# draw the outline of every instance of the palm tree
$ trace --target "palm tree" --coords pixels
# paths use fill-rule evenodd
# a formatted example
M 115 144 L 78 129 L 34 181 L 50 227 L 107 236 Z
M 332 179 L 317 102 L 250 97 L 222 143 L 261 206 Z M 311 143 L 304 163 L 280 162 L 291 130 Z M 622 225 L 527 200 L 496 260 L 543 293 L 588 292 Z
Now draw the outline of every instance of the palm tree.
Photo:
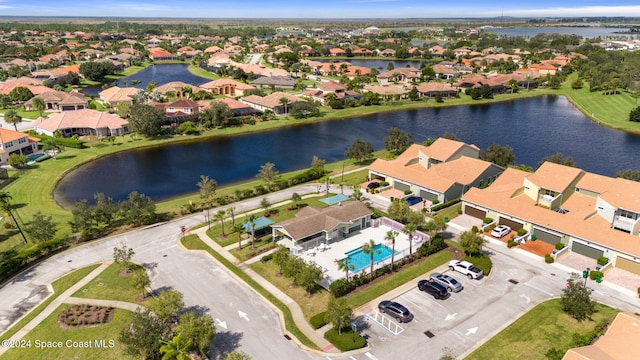
M 362 252 L 365 254 L 369 255 L 370 259 L 370 275 L 373 280 L 373 275 L 374 259 L 375 255 L 380 253 L 382 251 L 380 250 L 375 248 L 376 245 L 373 239 L 370 239 L 367 243 L 363 244 L 362 248 Z
M 161 354 L 164 354 L 161 360 L 185 360 L 192 359 L 188 352 L 192 345 L 191 340 L 183 341 L 182 338 L 182 333 L 180 333 L 171 340 L 164 343 L 159 349 Z
M 32 102 L 32 108 L 37 111 L 39 112 L 40 116 L 42 116 L 42 114 L 46 107 L 46 105 L 43 99 L 39 97 L 35 97 L 31 100 Z
M 20 225 L 13 214 L 12 209 L 11 200 L 12 198 L 10 194 L 6 192 L 0 192 L 0 208 L 4 211 L 9 214 L 19 231 L 25 243 L 26 244 L 27 244 L 27 240 L 25 235 Z
M 216 212 L 214 216 L 216 220 L 220 221 L 221 227 L 221 235 L 222 237 L 226 237 L 224 227 L 224 220 L 226 213 L 226 211 L 224 210 L 220 210 Z
M 517 80 L 513 79 L 510 79 L 506 84 L 511 90 L 512 95 L 518 87 L 518 83 Z
M 60 147 L 56 142 L 54 138 L 46 138 L 43 142 L 43 150 L 45 151 L 52 150 L 54 159 L 57 160 L 57 154 L 60 149 Z
M 348 257 L 341 261 L 337 261 L 338 270 L 340 271 L 344 270 L 345 272 L 345 276 L 347 281 L 349 281 L 349 270 L 353 271 L 355 269 L 354 265 L 353 265 L 349 263 L 349 259 Z
M 251 238 L 251 248 L 255 248 L 254 241 L 255 243 L 255 220 L 257 219 L 257 215 L 253 214 L 249 214 L 247 218 L 249 223 L 250 223 Z
M 394 266 L 394 262 L 395 246 L 395 242 L 396 238 L 399 234 L 396 230 L 391 230 L 386 233 L 385 240 L 391 241 L 392 245 L 391 264 L 391 268 L 393 272 Z
M 281 97 L 279 100 L 279 103 L 283 105 L 284 109 L 285 116 L 286 115 L 288 114 L 287 104 L 288 106 L 289 100 L 289 99 L 285 97 Z
M 527 82 L 527 90 L 530 90 L 530 82 L 534 79 L 529 75 L 528 74 L 525 78 L 525 79 Z
M 402 232 L 408 236 L 409 241 L 409 245 L 410 257 L 412 257 L 412 247 L 413 235 L 416 230 L 417 232 L 417 225 L 413 223 L 407 223 L 402 230 Z
M 229 215 L 231 218 L 232 222 L 232 226 L 235 226 L 235 207 L 231 206 L 226 211 L 228 216 Z
M 15 131 L 18 131 L 17 127 L 17 123 L 23 122 L 22 121 L 22 117 L 13 109 L 9 109 L 11 110 L 6 111 L 4 115 L 5 121 L 14 125 Z
M 238 239 L 238 246 L 241 251 L 242 248 L 242 242 L 241 244 L 242 238 L 242 232 L 244 229 L 243 225 L 238 223 L 239 224 L 233 224 L 233 230 L 237 233 Z

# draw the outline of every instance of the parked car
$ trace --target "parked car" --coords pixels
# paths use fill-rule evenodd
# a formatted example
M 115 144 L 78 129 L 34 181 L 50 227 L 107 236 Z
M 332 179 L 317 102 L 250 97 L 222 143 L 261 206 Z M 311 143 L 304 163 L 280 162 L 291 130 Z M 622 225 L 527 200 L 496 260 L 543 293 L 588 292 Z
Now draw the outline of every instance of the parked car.
M 378 308 L 381 313 L 389 315 L 394 318 L 401 323 L 405 322 L 409 322 L 414 317 L 411 313 L 407 308 L 400 304 L 396 302 L 386 300 L 379 303 Z
M 418 289 L 431 295 L 436 299 L 441 299 L 446 298 L 449 294 L 446 288 L 440 284 L 434 281 L 424 280 L 420 280 L 418 283 Z
M 431 280 L 445 287 L 448 291 L 459 292 L 463 289 L 463 285 L 453 277 L 446 274 L 441 274 L 436 272 L 430 275 L 430 280 Z
M 406 203 L 411 206 L 422 202 L 423 201 L 422 197 L 416 196 L 410 196 L 405 199 Z
M 470 279 L 477 279 L 482 278 L 483 274 L 482 270 L 477 268 L 471 263 L 467 261 L 453 260 L 449 262 L 449 269 L 457 271 L 465 275 Z
M 511 232 L 511 228 L 508 226 L 504 225 L 500 225 L 496 227 L 491 231 L 491 235 L 497 238 L 501 238 L 503 237 Z
M 367 186 L 368 189 L 375 189 L 379 187 L 380 187 L 380 183 L 378 182 L 370 182 Z

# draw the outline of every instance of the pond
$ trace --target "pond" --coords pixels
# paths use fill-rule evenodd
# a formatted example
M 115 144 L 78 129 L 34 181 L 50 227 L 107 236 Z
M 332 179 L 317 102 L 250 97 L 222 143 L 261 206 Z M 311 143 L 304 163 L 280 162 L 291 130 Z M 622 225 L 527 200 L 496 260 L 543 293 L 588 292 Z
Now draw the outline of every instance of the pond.
M 389 128 L 396 127 L 412 134 L 414 141 L 419 143 L 429 138 L 435 138 L 447 132 L 455 134 L 464 141 L 484 149 L 493 143 L 510 145 L 514 150 L 517 163 L 535 167 L 543 157 L 559 152 L 573 157 L 579 167 L 587 171 L 613 176 L 618 169 L 639 169 L 640 137 L 604 127 L 590 121 L 563 97 L 546 96 L 485 105 L 393 111 L 348 119 L 307 124 L 240 136 L 222 136 L 185 143 L 129 151 L 102 158 L 78 168 L 63 178 L 54 192 L 55 199 L 65 206 L 82 199 L 92 200 L 95 193 L 101 192 L 117 200 L 124 199 L 131 190 L 143 193 L 156 200 L 164 200 L 196 191 L 200 175 L 206 175 L 223 185 L 254 179 L 261 165 L 271 161 L 281 173 L 309 167 L 313 155 L 330 162 L 341 160 L 347 148 L 358 138 L 368 141 L 377 149 L 384 148 L 383 140 Z
M 149 82 L 154 81 L 158 86 L 174 81 L 181 81 L 188 84 L 197 85 L 201 85 L 211 80 L 192 74 L 188 69 L 188 64 L 160 64 L 153 65 L 135 74 L 122 78 L 118 80 L 118 86 L 124 87 L 125 86 L 145 89 Z M 98 97 L 103 88 L 99 86 L 92 86 L 81 90 L 87 96 L 93 96 Z M 140 82 L 136 84 L 132 82 Z M 124 82 L 126 80 L 126 86 Z

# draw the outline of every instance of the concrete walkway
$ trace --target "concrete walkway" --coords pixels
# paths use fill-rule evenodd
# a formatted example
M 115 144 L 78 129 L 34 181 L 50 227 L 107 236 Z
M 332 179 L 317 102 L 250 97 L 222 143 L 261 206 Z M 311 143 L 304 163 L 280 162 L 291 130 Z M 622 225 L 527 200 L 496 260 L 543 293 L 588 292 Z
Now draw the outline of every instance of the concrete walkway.
M 105 270 L 111 263 L 103 263 L 89 274 L 61 294 L 54 300 L 49 305 L 9 339 L 12 342 L 18 341 L 28 334 L 28 332 L 37 326 L 49 316 L 61 305 L 67 302 L 71 295 L 83 287 Z M 6 350 L 10 347 L 0 347 L 0 357 Z M 94 301 L 100 301 L 99 299 Z
M 206 233 L 206 228 L 202 227 L 189 233 L 198 235 L 201 240 L 219 254 L 229 261 L 237 266 L 255 281 L 276 297 L 288 307 L 297 326 L 305 335 L 321 349 L 326 352 L 340 353 L 340 351 L 334 348 L 332 344 L 325 339 L 312 328 L 306 320 L 300 307 L 296 302 L 283 292 L 250 268 L 246 263 L 242 262 L 236 258 L 224 248 L 211 239 Z M 298 342 L 300 346 L 303 346 L 295 336 L 287 332 L 285 327 L 283 315 L 279 309 L 274 306 L 274 309 L 281 315 L 280 318 L 282 328 L 287 334 Z M 229 270 L 222 264 L 220 264 L 222 268 L 229 272 L 232 276 L 237 277 L 234 273 Z M 264 299 L 269 304 L 273 305 L 259 293 L 255 293 Z M 243 279 L 238 279 L 243 283 Z M 214 257 L 214 261 L 218 262 Z M 249 288 L 255 291 L 253 288 Z

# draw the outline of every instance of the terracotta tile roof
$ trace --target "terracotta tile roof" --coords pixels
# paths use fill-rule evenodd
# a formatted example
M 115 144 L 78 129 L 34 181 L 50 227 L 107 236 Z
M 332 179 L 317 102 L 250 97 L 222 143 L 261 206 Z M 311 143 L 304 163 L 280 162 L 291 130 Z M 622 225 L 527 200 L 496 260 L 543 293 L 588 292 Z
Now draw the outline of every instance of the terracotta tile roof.
M 442 138 L 439 138 L 429 146 L 424 148 L 423 153 L 430 158 L 432 158 L 443 162 L 447 161 L 454 155 L 462 148 L 466 146 L 474 150 L 479 152 L 479 148 L 473 144 L 469 145 L 463 142 Z
M 606 191 L 600 194 L 600 198 L 604 200 L 615 208 L 620 208 L 640 213 L 640 182 L 633 181 L 620 178 L 616 178 L 610 188 Z
M 604 335 L 599 338 L 594 344 L 577 348 L 569 349 L 562 360 L 625 360 L 640 359 L 640 347 L 633 345 L 640 341 L 640 317 L 634 314 L 621 312 L 617 314 L 615 318 Z
M 535 172 L 526 177 L 526 178 L 539 187 L 559 192 L 562 192 L 568 188 L 576 179 L 584 174 L 583 170 L 573 167 L 566 166 L 546 161 Z
M 373 213 L 364 204 L 358 201 L 348 201 L 339 206 L 332 206 L 327 208 L 321 209 L 306 207 L 299 212 L 295 218 L 291 219 L 272 225 L 272 227 L 284 229 L 295 241 L 316 234 L 329 231 L 333 229 L 341 223 L 347 223 L 352 220 L 364 217 Z
M 114 86 L 100 92 L 99 95 L 101 98 L 107 101 L 112 102 L 131 101 L 134 95 L 137 93 L 138 89 L 133 87 L 127 87 L 121 88 L 117 86 Z
M 293 95 L 282 92 L 275 92 L 271 94 L 264 97 L 262 97 L 256 95 L 252 95 L 242 98 L 241 100 L 246 103 L 248 102 L 273 109 L 278 106 L 281 106 L 280 99 L 284 97 L 289 100 L 289 105 L 293 104 L 291 103 L 305 101 Z
M 197 86 L 189 84 L 179 81 L 174 81 L 162 85 L 157 87 L 156 89 L 160 92 L 164 94 L 171 91 L 175 91 L 180 90 L 184 87 L 189 87 L 191 88 L 193 93 L 196 93 L 201 90 L 201 88 Z
M 232 98 L 219 98 L 212 101 L 217 102 L 221 102 L 227 104 L 231 110 L 235 110 L 242 109 L 250 108 L 249 106 L 239 101 Z
M 318 88 L 324 91 L 336 91 L 343 90 L 341 91 L 347 90 L 347 86 L 332 80 L 327 82 L 322 82 L 318 84 Z
M 50 91 L 41 94 L 35 97 L 40 98 L 46 102 L 52 102 L 57 103 L 60 105 L 72 105 L 87 104 L 88 101 L 83 94 L 75 92 L 68 93 L 63 91 L 58 91 L 50 89 Z M 33 98 L 24 103 L 27 105 L 33 104 L 32 103 Z
M 83 110 L 68 111 L 50 114 L 48 118 L 39 117 L 34 124 L 34 128 L 41 128 L 53 132 L 61 129 L 72 128 L 89 128 L 96 129 L 108 127 L 110 129 L 118 129 L 128 124 L 126 120 L 119 118 L 118 116 L 89 109 L 81 109 Z
M 364 90 L 370 91 L 382 95 L 402 95 L 408 92 L 405 89 L 401 87 L 393 85 L 365 85 Z
M 215 89 L 226 85 L 230 85 L 235 86 L 236 89 L 243 90 L 248 90 L 256 88 L 251 85 L 236 81 L 236 80 L 228 78 L 222 78 L 220 79 L 214 80 L 201 85 L 199 86 L 204 89 Z
M 10 141 L 14 141 L 19 139 L 27 137 L 29 141 L 36 142 L 40 139 L 31 137 L 30 138 L 28 134 L 11 130 L 10 129 L 0 128 L 0 142 L 5 143 Z
M 425 82 L 417 85 L 416 87 L 419 92 L 423 93 L 436 92 L 440 91 L 441 92 L 456 92 L 457 94 L 457 90 L 455 89 L 449 84 L 437 82 Z

